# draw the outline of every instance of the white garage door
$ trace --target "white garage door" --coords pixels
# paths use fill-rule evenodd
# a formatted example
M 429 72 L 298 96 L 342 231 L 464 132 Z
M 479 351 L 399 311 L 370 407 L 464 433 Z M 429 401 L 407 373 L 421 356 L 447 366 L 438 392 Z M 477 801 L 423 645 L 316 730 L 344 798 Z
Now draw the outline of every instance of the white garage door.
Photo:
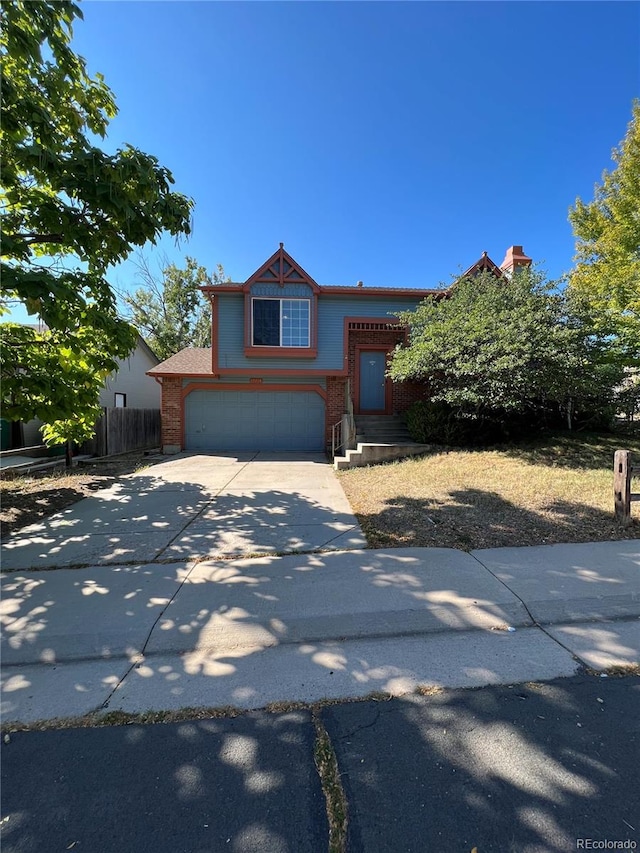
M 322 398 L 314 392 L 224 391 L 197 390 L 188 395 L 185 401 L 185 444 L 187 450 L 298 450 L 319 451 L 324 449 L 325 404 Z

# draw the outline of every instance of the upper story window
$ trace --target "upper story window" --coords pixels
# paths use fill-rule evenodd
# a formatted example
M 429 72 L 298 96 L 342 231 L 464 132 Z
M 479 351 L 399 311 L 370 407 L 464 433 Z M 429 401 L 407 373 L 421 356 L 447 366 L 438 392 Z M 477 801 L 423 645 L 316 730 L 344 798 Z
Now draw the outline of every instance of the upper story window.
M 252 346 L 257 347 L 295 347 L 308 348 L 310 344 L 310 299 L 252 298 Z
M 244 353 L 246 357 L 260 359 L 316 359 L 318 350 L 318 298 L 321 287 L 285 252 L 282 242 L 279 249 L 242 285 L 244 296 Z

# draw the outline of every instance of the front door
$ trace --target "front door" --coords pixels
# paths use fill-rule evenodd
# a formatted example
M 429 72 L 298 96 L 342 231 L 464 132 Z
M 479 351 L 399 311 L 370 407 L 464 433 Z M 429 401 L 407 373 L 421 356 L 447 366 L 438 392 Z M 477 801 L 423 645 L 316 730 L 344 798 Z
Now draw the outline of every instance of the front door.
M 382 350 L 361 351 L 359 363 L 359 412 L 385 412 L 386 386 L 385 376 L 386 364 L 386 352 Z

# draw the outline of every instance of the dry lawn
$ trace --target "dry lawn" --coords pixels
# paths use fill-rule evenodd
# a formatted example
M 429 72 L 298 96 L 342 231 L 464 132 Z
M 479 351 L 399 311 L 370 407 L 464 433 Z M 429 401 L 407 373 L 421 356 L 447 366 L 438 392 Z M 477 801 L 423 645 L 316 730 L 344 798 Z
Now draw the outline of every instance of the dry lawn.
M 479 548 L 640 538 L 640 502 L 632 504 L 633 523 L 625 528 L 613 519 L 613 454 L 616 449 L 631 449 L 640 463 L 640 433 L 630 434 L 554 434 L 531 443 L 485 450 L 438 450 L 425 457 L 340 472 L 341 482 L 371 547 L 396 547 L 419 546 L 452 547 L 464 550 Z M 635 479 L 632 490 L 640 493 L 640 481 Z

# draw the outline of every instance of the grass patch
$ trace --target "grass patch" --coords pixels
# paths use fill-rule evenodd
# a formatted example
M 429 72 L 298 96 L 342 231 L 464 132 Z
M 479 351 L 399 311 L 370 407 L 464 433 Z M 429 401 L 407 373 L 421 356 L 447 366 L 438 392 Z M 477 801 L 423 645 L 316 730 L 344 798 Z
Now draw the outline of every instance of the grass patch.
M 80 728 L 90 728 L 135 725 L 150 725 L 213 719 L 231 718 L 250 713 L 234 706 L 220 706 L 203 708 L 186 707 L 178 710 L 151 710 L 133 713 L 118 710 L 108 711 L 98 711 L 81 716 L 55 718 L 24 723 L 7 721 L 0 726 L 0 732 L 11 733 L 21 731 L 41 731 Z
M 436 685 L 418 685 L 414 691 L 416 695 L 425 696 L 432 696 L 439 695 L 444 693 L 444 688 L 440 686 Z
M 613 665 L 603 669 L 598 669 L 586 668 L 585 670 L 586 674 L 601 677 L 605 675 L 608 677 L 619 678 L 631 676 L 640 676 L 640 664 L 634 663 L 627 664 Z
M 640 459 L 640 434 L 622 434 L 550 433 L 531 442 L 482 450 L 439 450 L 426 456 L 388 464 L 339 472 L 342 485 L 371 547 L 404 547 L 417 546 L 450 547 L 466 550 L 479 548 L 613 540 L 640 537 L 640 502 L 632 505 L 632 525 L 624 527 L 615 522 L 613 511 L 613 455 L 616 449 L 627 448 Z M 632 490 L 640 492 L 640 480 L 636 480 Z
M 175 710 L 149 710 L 142 712 L 128 712 L 119 710 L 105 711 L 101 710 L 74 717 L 62 717 L 26 722 L 6 720 L 0 724 L 0 733 L 10 733 L 20 731 L 40 731 L 60 729 L 131 725 L 149 725 L 202 720 L 232 718 L 259 712 L 277 714 L 306 711 L 316 715 L 325 707 L 346 704 L 389 701 L 393 698 L 392 694 L 380 691 L 374 691 L 361 697 L 343 698 L 326 698 L 312 703 L 301 701 L 283 701 L 270 703 L 260 708 L 251 709 L 228 705 L 212 707 L 186 707 Z
M 312 717 L 316 734 L 316 739 L 314 749 L 314 758 L 325 797 L 327 815 L 329 826 L 329 853 L 344 853 L 346 848 L 347 826 L 347 800 L 341 782 L 337 759 L 331 740 L 318 713 L 314 710 Z

